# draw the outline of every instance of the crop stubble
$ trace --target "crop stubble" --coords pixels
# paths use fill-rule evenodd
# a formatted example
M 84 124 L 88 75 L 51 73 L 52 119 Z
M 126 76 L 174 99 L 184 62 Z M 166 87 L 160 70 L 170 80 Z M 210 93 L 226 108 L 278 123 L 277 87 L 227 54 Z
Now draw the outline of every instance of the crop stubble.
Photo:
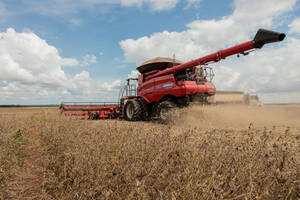
M 167 124 L 161 124 L 154 122 L 130 122 L 119 120 L 103 120 L 95 121 L 81 120 L 60 116 L 56 109 L 29 109 L 22 112 L 17 108 L 0 110 L 0 199 L 298 199 L 300 191 L 299 184 L 299 170 L 300 106 L 295 105 L 285 106 L 273 106 L 253 107 L 237 105 L 233 106 L 211 106 L 207 107 L 195 106 L 182 110 L 176 110 L 173 114 L 173 119 Z

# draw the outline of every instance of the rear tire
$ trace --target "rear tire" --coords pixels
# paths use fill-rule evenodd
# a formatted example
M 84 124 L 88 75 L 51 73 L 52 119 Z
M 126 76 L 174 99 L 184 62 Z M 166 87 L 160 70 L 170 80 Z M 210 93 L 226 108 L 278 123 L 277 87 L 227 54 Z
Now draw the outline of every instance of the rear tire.
M 174 109 L 176 106 L 176 104 L 170 101 L 164 101 L 160 103 L 159 103 L 157 108 L 158 116 L 161 121 L 161 122 L 165 123 L 169 121 L 171 116 L 170 115 L 170 111 Z
M 142 111 L 141 107 L 139 103 L 136 99 L 128 99 L 126 103 L 124 109 L 124 116 L 126 120 L 131 121 L 137 121 L 141 119 Z

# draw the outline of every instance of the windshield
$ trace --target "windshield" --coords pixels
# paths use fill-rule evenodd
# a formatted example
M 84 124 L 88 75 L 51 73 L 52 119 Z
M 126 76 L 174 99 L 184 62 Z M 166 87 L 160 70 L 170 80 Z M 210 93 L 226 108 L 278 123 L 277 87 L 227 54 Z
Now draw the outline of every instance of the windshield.
M 196 66 L 194 69 L 194 75 L 197 82 L 197 80 L 200 81 L 207 81 L 211 82 L 213 80 L 214 74 L 212 67 L 206 67 L 200 66 Z
M 197 66 L 190 69 L 187 69 L 176 73 L 175 76 L 176 81 L 184 80 L 187 81 L 195 81 L 198 83 L 211 82 L 214 76 L 214 73 L 212 67 L 202 66 Z

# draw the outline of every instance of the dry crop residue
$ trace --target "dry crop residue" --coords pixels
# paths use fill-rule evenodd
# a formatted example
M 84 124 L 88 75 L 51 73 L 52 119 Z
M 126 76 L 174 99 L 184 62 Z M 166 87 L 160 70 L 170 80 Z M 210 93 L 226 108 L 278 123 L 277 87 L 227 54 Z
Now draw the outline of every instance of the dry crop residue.
M 56 110 L 34 117 L 32 113 L 27 113 L 27 118 L 16 116 L 12 119 L 11 115 L 0 115 L 0 151 L 0 199 L 22 199 L 17 193 L 18 188 L 14 187 L 20 179 L 13 173 L 16 169 L 25 170 L 30 168 L 25 163 L 31 160 L 18 157 L 16 150 L 26 152 L 26 147 L 22 148 L 15 145 L 16 140 L 14 136 L 19 129 L 32 143 L 24 143 L 23 145 L 37 144 L 35 148 L 40 158 L 31 161 L 37 170 L 27 170 L 41 181 L 38 197 L 35 191 L 31 191 L 36 199 L 298 199 L 300 194 L 299 181 L 299 132 L 300 106 L 268 106 L 258 107 L 236 106 L 211 106 L 207 107 L 195 106 L 187 109 L 175 111 L 172 121 L 167 125 L 154 122 L 130 122 L 119 120 L 109 120 L 91 121 L 68 118 L 59 115 Z M 11 165 L 11 161 L 18 162 L 23 159 L 24 165 Z M 31 128 L 41 123 L 37 131 Z

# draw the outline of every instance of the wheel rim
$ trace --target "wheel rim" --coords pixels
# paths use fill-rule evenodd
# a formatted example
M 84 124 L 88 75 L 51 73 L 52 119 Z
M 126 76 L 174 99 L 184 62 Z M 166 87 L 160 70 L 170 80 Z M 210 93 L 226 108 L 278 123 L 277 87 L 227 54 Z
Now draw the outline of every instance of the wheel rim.
M 134 113 L 134 106 L 132 104 L 128 104 L 126 108 L 126 114 L 129 119 L 131 119 Z

